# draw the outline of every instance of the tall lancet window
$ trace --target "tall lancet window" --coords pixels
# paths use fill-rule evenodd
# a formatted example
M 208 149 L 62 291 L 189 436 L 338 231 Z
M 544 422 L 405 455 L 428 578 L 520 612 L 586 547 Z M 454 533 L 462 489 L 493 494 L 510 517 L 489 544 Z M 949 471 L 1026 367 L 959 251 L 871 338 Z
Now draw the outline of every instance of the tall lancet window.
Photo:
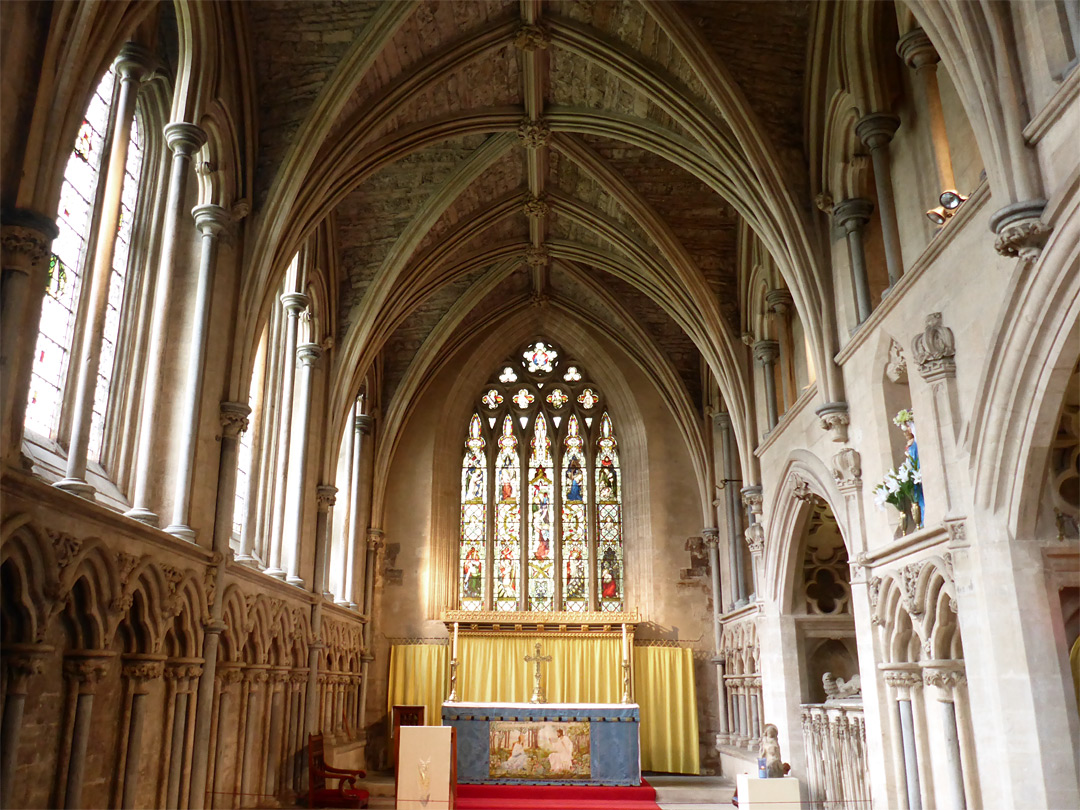
M 498 366 L 480 393 L 466 433 L 461 482 L 461 525 L 458 580 L 459 606 L 465 610 L 553 612 L 621 611 L 624 603 L 621 472 L 614 425 L 598 387 L 587 379 L 580 364 L 563 358 L 562 353 L 547 340 L 535 340 Z

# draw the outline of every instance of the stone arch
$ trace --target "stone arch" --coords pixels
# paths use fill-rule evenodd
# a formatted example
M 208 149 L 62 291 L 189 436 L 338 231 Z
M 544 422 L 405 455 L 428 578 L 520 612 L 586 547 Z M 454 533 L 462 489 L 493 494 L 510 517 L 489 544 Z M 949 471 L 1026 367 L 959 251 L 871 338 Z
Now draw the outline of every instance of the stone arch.
M 43 643 L 50 620 L 56 607 L 55 598 L 59 591 L 57 575 L 59 567 L 50 541 L 31 520 L 28 514 L 10 516 L 0 528 L 0 568 L 3 579 L 3 643 Z

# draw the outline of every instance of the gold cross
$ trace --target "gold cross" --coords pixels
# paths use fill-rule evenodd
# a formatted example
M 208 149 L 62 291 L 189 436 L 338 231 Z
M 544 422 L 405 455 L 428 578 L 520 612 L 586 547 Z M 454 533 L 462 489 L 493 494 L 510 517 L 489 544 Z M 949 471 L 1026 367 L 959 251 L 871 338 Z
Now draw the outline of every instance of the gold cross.
M 553 658 L 549 655 L 545 656 L 541 655 L 541 645 L 538 641 L 535 645 L 535 655 L 525 657 L 526 663 L 535 663 L 534 680 L 534 689 L 532 697 L 530 699 L 530 703 L 542 703 L 547 702 L 541 684 L 541 671 L 540 667 L 542 662 L 550 662 Z

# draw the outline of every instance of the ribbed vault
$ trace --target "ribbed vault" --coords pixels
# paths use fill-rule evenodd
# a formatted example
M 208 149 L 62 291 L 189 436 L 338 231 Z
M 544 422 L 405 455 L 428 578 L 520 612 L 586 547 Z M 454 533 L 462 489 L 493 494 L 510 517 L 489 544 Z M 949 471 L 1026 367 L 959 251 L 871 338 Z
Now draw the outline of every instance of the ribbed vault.
M 777 4 L 519 1 L 507 2 L 366 4 L 351 10 L 341 30 L 312 44 L 310 81 L 298 84 L 298 104 L 262 122 L 263 155 L 256 187 L 263 198 L 262 235 L 253 248 L 243 290 L 253 346 L 280 273 L 321 222 L 334 218 L 339 291 L 330 405 L 333 420 L 341 420 L 372 369 L 380 370 L 379 408 L 399 427 L 407 417 L 408 403 L 443 360 L 475 330 L 525 306 L 551 306 L 620 337 L 683 416 L 703 407 L 703 368 L 710 370 L 732 411 L 740 443 L 749 447 L 750 388 L 738 328 L 738 246 L 741 222 L 761 240 L 785 278 L 814 346 L 829 346 L 816 250 L 797 191 L 786 185 L 799 163 L 801 67 L 788 76 L 761 77 L 745 69 L 746 46 L 706 44 L 765 28 Z M 789 32 L 809 19 L 805 2 L 783 8 L 781 28 Z M 776 33 L 765 45 L 773 52 L 788 47 L 800 67 L 805 46 Z M 270 94 L 281 67 L 259 56 L 260 88 Z M 273 15 L 259 12 L 252 23 L 257 38 L 265 27 Z

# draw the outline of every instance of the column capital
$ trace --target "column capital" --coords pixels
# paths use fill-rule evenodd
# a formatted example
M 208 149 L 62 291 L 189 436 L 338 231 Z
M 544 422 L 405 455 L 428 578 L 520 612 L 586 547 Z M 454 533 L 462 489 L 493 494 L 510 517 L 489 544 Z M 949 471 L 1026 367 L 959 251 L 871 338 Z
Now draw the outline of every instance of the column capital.
M 925 31 L 921 28 L 915 28 L 899 38 L 896 47 L 896 52 L 905 62 L 908 66 L 916 70 L 933 65 L 940 61 L 940 57 Z
M 865 145 L 872 150 L 885 146 L 890 142 L 900 124 L 900 118 L 892 114 L 879 112 L 867 115 L 858 120 L 855 126 L 856 134 Z
M 950 697 L 956 688 L 966 683 L 966 675 L 962 661 L 932 661 L 924 664 L 922 674 L 922 681 L 925 686 L 937 687 Z
M 234 438 L 248 429 L 248 418 L 252 409 L 245 403 L 224 401 L 220 403 L 219 419 L 226 437 Z
M 715 527 L 707 527 L 702 529 L 701 535 L 704 544 L 709 550 L 718 549 L 719 539 L 719 530 Z
M 910 691 L 923 685 L 923 675 L 918 671 L 918 665 L 900 665 L 893 668 L 884 668 L 884 678 L 887 685 L 897 690 L 897 694 L 900 699 L 910 699 Z
M 759 340 L 753 344 L 753 354 L 755 359 L 764 366 L 770 366 L 774 364 L 779 357 L 779 345 L 778 341 L 772 340 Z
M 1041 220 L 1041 216 L 1047 204 L 1045 199 L 1033 199 L 1009 204 L 991 215 L 989 223 L 992 231 L 996 234 L 995 249 L 999 254 L 1011 258 L 1018 257 L 1027 261 L 1034 261 L 1040 253 L 1048 238 L 1052 228 Z
M 44 667 L 45 658 L 54 652 L 54 648 L 48 645 L 34 644 L 13 644 L 4 646 L 2 650 L 3 665 L 8 669 L 8 693 L 13 694 L 26 694 L 27 689 L 30 678 L 41 673 Z
M 359 414 L 355 420 L 355 428 L 365 435 L 371 435 L 374 425 L 374 416 L 367 414 Z
M 164 656 L 140 654 L 122 656 L 122 674 L 124 678 L 135 682 L 137 686 L 143 686 L 149 681 L 156 680 L 162 677 L 164 672 Z
M 316 343 L 304 343 L 297 346 L 297 360 L 301 365 L 312 366 L 320 359 L 323 353 L 322 347 Z
M 327 512 L 336 502 L 337 487 L 332 485 L 324 484 L 316 486 L 317 506 L 319 512 Z
M 714 427 L 723 430 L 729 430 L 732 426 L 732 420 L 729 412 L 725 411 L 720 411 L 712 414 L 712 422 Z
M 65 656 L 63 664 L 64 677 L 77 687 L 79 694 L 93 694 L 100 680 L 104 677 L 109 659 L 114 655 L 108 651 L 81 651 Z
M 157 68 L 158 61 L 150 50 L 137 43 L 129 41 L 123 45 L 113 63 L 114 70 L 125 80 L 139 81 L 145 78 Z
M 381 529 L 369 528 L 367 531 L 367 547 L 369 551 L 377 551 L 385 542 L 385 534 Z
M 848 426 L 850 422 L 848 404 L 844 402 L 827 402 L 815 410 L 821 428 L 833 434 L 833 441 L 844 443 L 848 442 Z
M 191 212 L 195 220 L 196 227 L 202 234 L 217 237 L 228 233 L 232 225 L 232 217 L 230 211 L 221 206 L 214 204 L 203 204 L 193 208 Z
M 745 486 L 740 490 L 743 503 L 756 515 L 762 514 L 763 493 L 763 489 L 762 485 Z
M 295 315 L 309 306 L 310 302 L 310 298 L 306 294 L 294 292 L 288 292 L 282 294 L 280 298 L 282 305 L 290 314 Z
M 781 315 L 785 314 L 794 304 L 793 297 L 789 290 L 782 288 L 777 288 L 766 293 L 765 299 L 766 303 L 771 311 Z
M 204 130 L 194 124 L 183 122 L 172 122 L 164 126 L 164 134 L 169 147 L 176 155 L 189 156 L 200 149 L 207 142 L 207 136 Z
M 833 216 L 835 224 L 849 233 L 860 230 L 867 224 L 874 209 L 874 204 L 867 198 L 848 198 L 837 203 L 833 209 Z
M 46 267 L 51 256 L 51 243 L 57 236 L 59 231 L 54 219 L 29 209 L 4 209 L 0 214 L 0 249 L 2 249 L 2 265 L 5 271 L 13 271 L 28 275 L 34 274 Z

